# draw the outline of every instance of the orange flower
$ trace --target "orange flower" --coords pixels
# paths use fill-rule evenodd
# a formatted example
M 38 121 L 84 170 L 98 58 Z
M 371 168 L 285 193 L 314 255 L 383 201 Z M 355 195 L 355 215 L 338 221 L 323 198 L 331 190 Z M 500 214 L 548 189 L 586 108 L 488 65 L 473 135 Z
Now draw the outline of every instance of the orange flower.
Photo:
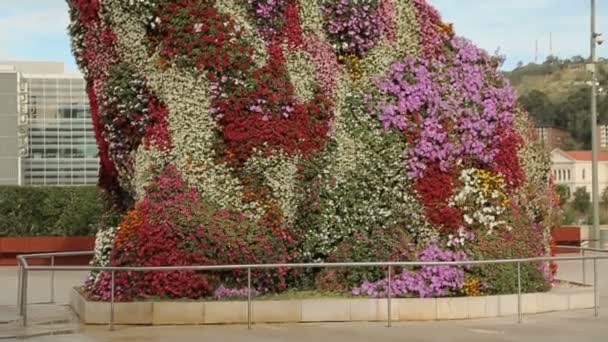
M 127 242 L 134 239 L 137 235 L 142 223 L 141 215 L 137 207 L 133 209 L 128 211 L 123 217 L 119 225 L 119 228 L 116 236 L 115 243 L 117 247 L 121 247 Z
M 442 22 L 437 26 L 439 26 L 439 30 L 444 32 L 450 36 L 450 37 L 454 37 L 454 32 L 453 23 L 446 23 Z

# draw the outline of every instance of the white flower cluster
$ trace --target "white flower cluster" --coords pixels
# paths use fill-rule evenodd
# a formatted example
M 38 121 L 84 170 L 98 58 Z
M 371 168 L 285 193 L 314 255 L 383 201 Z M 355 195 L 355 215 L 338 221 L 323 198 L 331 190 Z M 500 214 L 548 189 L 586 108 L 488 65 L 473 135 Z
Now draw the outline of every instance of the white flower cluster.
M 392 43 L 384 39 L 366 53 L 365 57 L 361 62 L 361 66 L 363 77 L 366 81 L 360 83 L 364 84 L 373 85 L 373 82 L 368 82 L 375 77 L 381 75 L 385 75 L 394 61 L 407 56 L 416 56 L 419 51 L 419 35 L 416 28 L 418 25 L 414 8 L 411 0 L 393 0 L 395 8 L 396 28 L 396 41 Z
M 487 184 L 480 173 L 489 174 L 489 172 L 473 168 L 469 168 L 462 171 L 459 178 L 462 181 L 463 185 L 459 192 L 449 200 L 449 204 L 457 207 L 461 209 L 463 213 L 463 219 L 468 226 L 477 226 L 486 230 L 487 234 L 491 234 L 496 228 L 505 226 L 508 230 L 507 222 L 501 219 L 506 210 L 504 201 L 506 197 L 502 188 L 493 188 Z
M 84 45 L 84 36 L 80 22 L 78 20 L 74 20 L 76 17 L 75 10 L 70 7 L 70 15 L 71 19 L 68 25 L 68 30 L 70 38 L 71 49 L 74 56 L 75 56 L 76 62 L 85 77 L 88 75 L 88 71 L 84 64 L 85 60 L 83 55 Z
M 209 113 L 209 93 L 207 81 L 202 75 L 197 77 L 189 70 L 176 68 L 171 66 L 161 71 L 156 63 L 157 55 L 149 57 L 147 53 L 145 28 L 140 23 L 142 19 L 130 14 L 109 7 L 106 12 L 117 35 L 118 50 L 123 60 L 129 63 L 146 78 L 148 86 L 159 99 L 168 107 L 169 113 L 167 120 L 172 141 L 173 149 L 168 153 L 167 160 L 173 161 L 189 183 L 198 189 L 204 199 L 223 207 L 232 208 L 249 216 L 257 217 L 260 211 L 254 204 L 244 204 L 241 198 L 242 186 L 229 167 L 215 161 L 215 143 L 219 137 L 220 128 Z M 138 179 L 138 189 L 145 187 L 145 181 L 150 179 L 149 169 L 144 170 L 135 170 L 135 174 L 147 176 Z M 136 165 L 147 167 L 145 162 Z
M 291 226 L 295 218 L 299 204 L 302 198 L 302 194 L 296 191 L 296 185 L 297 165 L 300 159 L 300 156 L 290 157 L 281 152 L 277 152 L 269 157 L 263 157 L 260 152 L 253 155 L 247 160 L 243 170 L 249 175 L 255 175 L 261 178 L 263 185 L 269 189 L 271 198 L 278 202 L 287 224 Z
M 96 266 L 109 266 L 113 247 L 113 242 L 117 231 L 117 227 L 109 227 L 109 228 L 98 231 L 96 235 L 94 251 L 94 255 L 89 265 Z M 101 273 L 97 271 L 91 271 L 88 276 L 90 281 L 97 282 L 98 278 Z
M 243 38 L 253 46 L 254 50 L 253 60 L 257 67 L 262 67 L 267 63 L 268 57 L 265 43 L 261 36 L 258 33 L 254 25 L 248 21 L 249 16 L 245 7 L 244 6 L 246 1 L 238 0 L 221 0 L 214 3 L 219 12 L 229 14 L 235 22 L 237 29 L 242 29 L 244 37 Z
M 112 251 L 114 238 L 116 233 L 117 229 L 116 227 L 110 227 L 110 228 L 99 230 L 96 235 L 94 252 L 94 256 L 91 261 L 91 265 L 100 266 L 108 266 L 110 262 L 111 253 Z
M 323 17 L 317 0 L 306 0 L 304 1 L 300 1 L 299 4 L 301 27 L 303 32 L 309 34 L 317 35 L 325 41 L 325 37 L 323 25 Z
M 314 88 L 316 83 L 315 76 L 316 72 L 314 64 L 313 64 L 310 56 L 307 52 L 303 51 L 292 52 L 288 49 L 284 49 L 286 65 L 285 64 L 289 78 L 294 87 L 294 91 L 297 99 L 301 103 L 310 102 L 314 97 Z
M 105 128 L 102 132 L 103 138 L 108 144 L 109 154 L 118 172 L 118 178 L 122 188 L 132 191 L 131 186 L 133 174 L 133 155 L 132 146 L 125 144 L 125 140 L 133 138 L 125 136 L 123 131 L 124 121 L 129 122 L 131 128 L 138 137 L 143 138 L 150 119 L 148 111 L 148 100 L 145 94 L 145 82 L 141 79 L 133 77 L 132 71 L 122 65 L 112 67 L 115 73 L 111 73 L 104 90 L 100 95 L 99 109 L 102 120 L 107 122 Z M 110 116 L 112 120 L 109 122 Z
M 339 242 L 355 232 L 369 232 L 373 229 L 385 229 L 391 227 L 401 227 L 412 232 L 421 239 L 431 238 L 437 234 L 426 221 L 422 208 L 408 188 L 409 181 L 402 166 L 404 143 L 401 136 L 383 130 L 380 122 L 367 114 L 363 101 L 363 93 L 355 88 L 354 84 L 347 75 L 342 74 L 337 96 L 335 112 L 335 134 L 330 144 L 331 148 L 326 156 L 327 166 L 321 172 L 324 184 L 321 196 L 322 202 L 321 222 L 318 227 L 311 227 L 305 239 L 304 251 L 315 251 L 324 255 L 330 254 Z M 303 257 L 311 257 L 305 253 Z
M 460 227 L 457 232 L 456 234 L 449 234 L 448 236 L 447 247 L 462 247 L 464 246 L 466 241 L 470 241 L 474 239 L 474 234 L 471 233 L 466 231 L 464 227 Z
M 147 147 L 143 144 L 141 144 L 135 153 L 134 168 L 134 172 L 132 180 L 133 195 L 135 200 L 141 200 L 145 194 L 145 187 L 152 181 L 154 177 L 165 165 L 169 164 L 171 157 L 170 153 L 167 151 L 160 150 L 153 146 Z
M 518 131 L 524 140 L 524 148 L 520 149 L 518 157 L 526 176 L 523 186 L 515 193 L 515 197 L 525 215 L 533 222 L 541 225 L 543 229 L 544 241 L 546 241 L 546 253 L 550 253 L 551 228 L 559 224 L 560 209 L 552 205 L 552 196 L 549 179 L 549 174 L 551 163 L 548 151 L 540 142 L 535 139 L 531 131 L 533 127 L 527 113 L 520 111 L 516 111 L 515 126 Z M 538 222 L 538 218 L 542 218 L 542 221 Z

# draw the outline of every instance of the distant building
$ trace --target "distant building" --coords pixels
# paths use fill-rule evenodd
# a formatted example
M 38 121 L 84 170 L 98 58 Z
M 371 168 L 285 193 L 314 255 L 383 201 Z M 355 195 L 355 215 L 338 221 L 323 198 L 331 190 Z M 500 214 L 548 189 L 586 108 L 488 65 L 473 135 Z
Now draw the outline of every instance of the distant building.
M 97 148 L 90 116 L 89 104 L 85 89 L 85 82 L 80 74 L 65 74 L 63 63 L 57 62 L 0 61 L 0 184 L 29 185 L 64 185 L 93 184 L 97 182 L 99 164 Z
M 551 172 L 556 184 L 567 186 L 571 194 L 575 192 L 577 188 L 584 188 L 589 193 L 591 193 L 592 187 L 592 175 L 591 171 L 592 151 L 565 151 L 557 148 L 551 151 L 552 168 Z M 600 194 L 608 185 L 608 151 L 600 151 L 598 157 L 598 175 Z
M 606 125 L 600 125 L 598 129 L 599 129 L 599 141 L 600 149 L 607 150 L 608 150 L 608 124 L 604 124 Z
M 549 149 L 561 148 L 563 144 L 569 136 L 569 133 L 566 131 L 558 128 L 546 127 L 537 127 L 536 130 L 537 138 Z

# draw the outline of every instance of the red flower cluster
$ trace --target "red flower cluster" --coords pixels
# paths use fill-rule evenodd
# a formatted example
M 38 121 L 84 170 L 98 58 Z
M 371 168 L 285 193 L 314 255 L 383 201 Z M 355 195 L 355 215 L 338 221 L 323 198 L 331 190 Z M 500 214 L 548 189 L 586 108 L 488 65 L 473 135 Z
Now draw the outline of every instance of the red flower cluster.
M 268 64 L 260 69 L 253 72 L 252 76 L 254 85 L 253 89 L 244 89 L 224 99 L 217 99 L 216 106 L 224 115 L 220 122 L 224 125 L 223 135 L 228 151 L 228 155 L 233 157 L 237 160 L 244 161 L 251 155 L 252 150 L 256 148 L 268 151 L 276 149 L 281 149 L 288 153 L 310 153 L 320 148 L 326 142 L 330 113 L 330 101 L 318 92 L 315 98 L 307 103 L 296 103 L 293 93 L 293 86 L 289 82 L 284 65 L 285 61 L 280 47 L 274 43 L 268 47 L 269 59 Z
M 100 160 L 99 183 L 100 187 L 112 194 L 116 193 L 120 191 L 120 186 L 118 182 L 118 174 L 115 166 L 109 157 L 108 146 L 102 135 L 102 128 L 99 112 L 97 97 L 90 82 L 88 81 L 87 90 L 91 111 L 91 115 L 95 136 L 98 146 Z
M 525 174 L 519 162 L 518 153 L 523 144 L 523 139 L 517 132 L 511 129 L 502 129 L 496 148 L 499 150 L 491 166 L 493 171 L 502 175 L 506 182 L 507 190 L 512 191 L 522 185 L 525 179 Z
M 286 5 L 283 16 L 284 16 L 284 26 L 282 32 L 288 43 L 292 47 L 302 46 L 302 32 L 299 14 L 300 10 L 298 5 L 296 1 L 290 2 Z
M 72 7 L 79 19 L 80 24 L 84 30 L 83 46 L 84 50 L 80 55 L 82 68 L 88 71 L 87 84 L 87 94 L 89 98 L 93 126 L 96 140 L 98 144 L 100 161 L 99 185 L 117 199 L 122 191 L 118 182 L 118 174 L 116 168 L 109 155 L 108 144 L 104 139 L 104 133 L 105 129 L 100 114 L 98 96 L 106 81 L 109 69 L 118 60 L 114 47 L 116 36 L 109 27 L 102 27 L 99 15 L 99 0 L 76 0 L 72 2 Z M 120 205 L 120 201 L 115 202 Z
M 420 200 L 424 205 L 426 210 L 426 215 L 430 222 L 441 228 L 446 232 L 451 233 L 455 231 L 463 225 L 462 217 L 462 213 L 459 208 L 448 206 L 447 201 L 452 195 L 456 180 L 454 176 L 440 170 L 439 166 L 435 164 L 428 167 L 425 171 L 423 176 L 416 181 L 414 188 Z
M 165 1 L 155 10 L 155 16 L 158 20 L 154 29 L 148 36 L 151 43 L 151 53 L 158 51 L 163 58 L 175 61 L 180 67 L 195 67 L 200 70 L 204 70 L 216 75 L 237 75 L 242 72 L 246 72 L 251 65 L 252 47 L 242 37 L 241 31 L 236 29 L 234 21 L 229 15 L 218 12 L 214 6 L 215 0 L 184 0 L 175 2 L 171 1 Z
M 252 49 L 242 38 L 242 33 L 235 28 L 233 20 L 227 14 L 220 14 L 213 6 L 213 1 L 200 1 L 187 0 L 175 3 L 165 3 L 156 10 L 160 23 L 154 33 L 149 35 L 152 45 L 159 48 L 161 56 L 185 66 L 194 66 L 205 71 L 215 93 L 224 93 L 226 97 L 212 96 L 213 112 L 223 126 L 223 136 L 227 156 L 232 160 L 245 161 L 251 154 L 255 147 L 268 152 L 280 148 L 287 153 L 309 153 L 320 148 L 326 141 L 330 114 L 330 101 L 318 92 L 315 98 L 307 104 L 296 103 L 293 88 L 286 71 L 284 57 L 278 41 L 268 45 L 268 61 L 265 66 L 256 69 L 251 59 Z M 285 29 L 276 39 L 282 41 L 285 37 L 292 49 L 302 44 L 298 6 L 292 2 L 284 7 Z M 241 84 L 244 79 L 251 80 L 246 87 Z
M 168 127 L 167 119 L 168 115 L 168 110 L 165 104 L 160 101 L 154 96 L 148 95 L 148 110 L 152 120 L 147 126 L 144 141 L 146 147 L 154 146 L 161 150 L 170 150 L 172 147 L 171 136 Z
M 98 15 L 99 9 L 99 0 L 72 0 L 71 4 L 77 9 L 78 13 L 79 22 L 85 24 L 93 22 L 99 19 Z
M 135 211 L 130 211 L 124 218 L 115 243 L 111 261 L 112 265 L 119 266 L 137 265 L 142 266 L 254 264 L 261 263 L 289 263 L 295 257 L 294 238 L 284 224 L 279 210 L 271 207 L 258 222 L 253 222 L 242 215 L 210 205 L 201 200 L 198 193 L 186 185 L 177 169 L 169 164 L 147 189 L 146 196 Z M 220 283 L 231 286 L 245 286 L 247 279 L 246 273 L 240 269 L 232 271 L 204 272 L 185 271 L 132 273 L 122 272 L 117 274 L 117 297 L 121 300 L 153 296 L 197 298 L 211 294 L 212 289 Z M 254 271 L 252 281 L 257 290 L 284 290 L 287 269 Z M 93 290 L 93 297 L 106 299 L 109 283 L 102 279 Z

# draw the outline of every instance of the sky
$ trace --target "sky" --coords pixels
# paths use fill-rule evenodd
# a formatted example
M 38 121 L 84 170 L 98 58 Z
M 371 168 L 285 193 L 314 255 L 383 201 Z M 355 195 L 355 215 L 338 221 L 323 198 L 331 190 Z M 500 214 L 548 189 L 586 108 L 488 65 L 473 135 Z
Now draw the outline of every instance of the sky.
M 538 40 L 539 62 L 543 61 L 550 54 L 549 43 L 552 34 L 553 54 L 561 58 L 567 58 L 576 55 L 589 56 L 589 0 L 427 0 L 442 13 L 444 21 L 453 23 L 457 34 L 468 38 L 491 53 L 497 51 L 507 59 L 502 69 L 509 70 L 515 67 L 519 61 L 526 63 L 535 61 L 535 41 Z M 66 28 L 69 22 L 66 0 L 0 0 L 0 59 L 49 60 L 65 61 L 67 71 L 78 71 L 71 52 Z M 608 0 L 596 0 L 598 31 L 608 37 Z M 608 56 L 608 41 L 598 49 L 598 54 L 603 57 Z

